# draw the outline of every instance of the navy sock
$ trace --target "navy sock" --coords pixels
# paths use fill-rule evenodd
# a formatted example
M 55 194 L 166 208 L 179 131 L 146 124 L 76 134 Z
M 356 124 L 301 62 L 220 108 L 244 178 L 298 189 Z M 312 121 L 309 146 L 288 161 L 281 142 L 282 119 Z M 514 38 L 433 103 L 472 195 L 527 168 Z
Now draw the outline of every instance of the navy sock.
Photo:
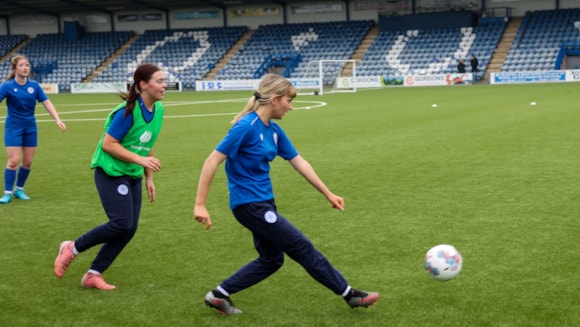
M 7 168 L 5 168 L 4 176 L 5 186 L 5 192 L 12 192 L 16 178 L 16 170 L 12 170 Z
M 18 170 L 18 178 L 16 182 L 16 187 L 23 188 L 26 181 L 30 173 L 30 169 L 26 169 L 21 166 Z

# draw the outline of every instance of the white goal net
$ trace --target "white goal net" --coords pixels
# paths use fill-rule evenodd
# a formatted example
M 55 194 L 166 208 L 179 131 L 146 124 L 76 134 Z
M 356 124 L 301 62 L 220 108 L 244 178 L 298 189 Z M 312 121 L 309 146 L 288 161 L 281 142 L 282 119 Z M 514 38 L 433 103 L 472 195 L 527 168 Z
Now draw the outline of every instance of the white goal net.
M 343 92 L 356 92 L 356 60 L 348 59 L 350 60 L 324 60 L 310 61 L 307 66 L 304 72 L 298 79 L 297 89 L 299 94 L 319 94 Z

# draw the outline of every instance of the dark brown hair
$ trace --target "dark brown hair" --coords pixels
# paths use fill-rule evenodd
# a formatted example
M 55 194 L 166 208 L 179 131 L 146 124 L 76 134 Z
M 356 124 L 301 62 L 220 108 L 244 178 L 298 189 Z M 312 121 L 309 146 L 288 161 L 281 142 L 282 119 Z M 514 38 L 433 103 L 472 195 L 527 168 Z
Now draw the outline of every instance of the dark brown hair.
M 135 103 L 139 94 L 141 91 L 139 85 L 141 81 L 148 82 L 156 72 L 162 70 L 154 64 L 146 63 L 138 66 L 134 73 L 133 78 L 133 82 L 129 88 L 128 93 L 120 93 L 121 98 L 127 102 L 126 106 L 125 117 L 132 113 L 135 107 Z

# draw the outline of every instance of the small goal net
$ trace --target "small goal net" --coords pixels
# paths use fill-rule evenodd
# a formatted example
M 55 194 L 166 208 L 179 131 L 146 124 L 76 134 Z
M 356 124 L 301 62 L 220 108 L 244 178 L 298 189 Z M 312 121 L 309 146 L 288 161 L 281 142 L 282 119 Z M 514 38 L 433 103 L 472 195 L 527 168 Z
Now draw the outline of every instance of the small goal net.
M 356 92 L 356 60 L 348 59 L 350 60 L 324 60 L 310 61 L 303 73 L 298 79 L 297 89 L 299 94 L 321 94 L 343 92 Z

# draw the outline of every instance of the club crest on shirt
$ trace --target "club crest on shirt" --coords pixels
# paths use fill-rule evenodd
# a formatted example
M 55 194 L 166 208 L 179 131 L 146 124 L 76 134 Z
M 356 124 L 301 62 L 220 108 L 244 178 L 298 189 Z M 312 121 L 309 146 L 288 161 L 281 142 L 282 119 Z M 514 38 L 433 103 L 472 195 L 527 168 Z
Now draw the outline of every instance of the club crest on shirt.
M 28 86 L 27 91 L 29 94 L 33 94 L 34 92 L 34 88 L 33 87 L 29 87 Z

